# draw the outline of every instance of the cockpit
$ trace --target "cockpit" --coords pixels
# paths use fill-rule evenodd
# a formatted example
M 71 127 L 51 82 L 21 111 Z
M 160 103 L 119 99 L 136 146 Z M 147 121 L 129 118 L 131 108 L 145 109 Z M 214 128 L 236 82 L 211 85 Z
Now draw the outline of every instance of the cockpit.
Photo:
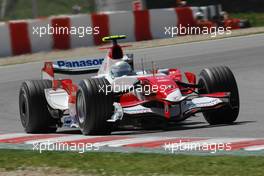
M 111 68 L 110 73 L 112 77 L 117 77 L 126 76 L 133 75 L 135 74 L 133 70 L 129 64 L 127 62 L 123 61 L 120 61 L 111 66 Z

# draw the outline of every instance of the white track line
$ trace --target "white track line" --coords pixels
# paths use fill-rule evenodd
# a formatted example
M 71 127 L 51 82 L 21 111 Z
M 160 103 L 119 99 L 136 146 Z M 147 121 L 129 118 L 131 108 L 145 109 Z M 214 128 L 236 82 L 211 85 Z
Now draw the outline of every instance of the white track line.
M 33 136 L 37 134 L 33 134 L 19 133 L 10 133 L 8 134 L 0 134 L 0 140 L 4 140 L 13 138 L 22 137 Z
M 225 144 L 230 143 L 231 147 L 233 145 L 231 144 L 238 142 L 250 141 L 257 140 L 254 138 L 208 138 L 210 139 L 196 141 L 188 142 L 172 142 L 167 144 L 174 144 L 178 146 L 179 147 L 186 147 L 186 146 L 190 147 L 189 150 L 195 150 L 197 146 L 207 145 L 214 144 L 218 144 L 222 143 Z M 157 141 L 162 140 L 181 139 L 178 137 L 165 137 L 167 138 L 161 137 L 131 137 L 133 138 L 116 140 L 101 142 L 94 143 L 94 146 L 99 146 L 120 147 L 131 144 L 135 144 L 144 142 L 144 143 Z M 94 136 L 72 135 L 68 135 L 66 136 L 62 136 L 47 138 L 46 139 L 32 140 L 26 141 L 25 144 L 47 143 L 51 144 L 61 142 L 67 142 L 72 141 L 74 144 L 74 140 L 82 140 L 95 138 L 99 137 L 103 137 L 101 136 Z M 14 133 L 10 133 L 8 134 L 0 134 L 0 140 L 4 140 L 21 137 L 33 136 L 40 135 L 38 134 Z M 244 150 L 249 151 L 253 151 L 264 150 L 264 145 L 252 145 L 254 146 L 245 147 Z M 184 139 L 186 138 L 181 138 Z
M 256 146 L 245 147 L 244 150 L 249 151 L 255 151 L 264 150 L 264 145 L 254 145 Z
M 95 143 L 94 146 L 98 146 L 99 147 L 103 146 L 114 147 L 120 147 L 130 144 L 134 144 L 144 142 L 150 142 L 158 140 L 161 140 L 165 138 L 163 137 L 134 137 L 130 139 L 117 140 L 113 141 L 101 142 Z

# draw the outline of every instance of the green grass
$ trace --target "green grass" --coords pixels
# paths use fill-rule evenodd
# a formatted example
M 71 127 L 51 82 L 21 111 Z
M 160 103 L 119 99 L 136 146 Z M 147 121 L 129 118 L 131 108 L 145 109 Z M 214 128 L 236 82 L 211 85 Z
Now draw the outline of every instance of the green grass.
M 93 0 L 48 0 L 50 1 L 44 0 L 37 0 L 38 12 L 39 17 L 44 17 L 52 15 L 65 14 L 71 14 L 72 12 L 72 7 L 77 4 L 82 7 L 81 13 L 88 13 L 94 10 L 94 7 Z M 3 20 L 18 19 L 25 19 L 32 18 L 32 7 L 31 0 L 8 0 L 9 2 L 14 1 L 13 5 L 9 5 L 8 7 L 9 7 L 7 11 L 6 16 Z
M 253 13 L 231 13 L 230 16 L 236 18 L 244 19 L 248 19 L 254 27 L 264 26 L 264 13 L 257 13 L 251 12 Z
M 253 176 L 255 175 L 264 176 L 264 157 L 242 156 L 244 157 L 232 156 L 197 156 L 175 155 L 149 154 L 140 154 L 136 153 L 132 154 L 116 153 L 85 153 L 83 154 L 67 152 L 49 152 L 39 153 L 35 151 L 7 150 L 2 149 L 0 152 L 0 170 L 5 170 L 9 171 L 14 170 L 19 167 L 25 168 L 30 167 L 30 168 L 41 167 L 55 167 L 57 168 L 78 171 L 81 173 L 89 173 L 95 175 L 127 175 L 128 173 L 131 175 L 169 175 L 167 174 L 176 175 L 198 175 L 231 176 L 229 175 L 238 176 Z

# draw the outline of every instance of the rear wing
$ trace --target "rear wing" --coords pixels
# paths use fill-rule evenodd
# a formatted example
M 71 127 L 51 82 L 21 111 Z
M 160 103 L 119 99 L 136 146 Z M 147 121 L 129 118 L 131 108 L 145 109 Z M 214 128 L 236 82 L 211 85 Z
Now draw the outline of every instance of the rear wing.
M 104 60 L 104 58 L 100 58 L 90 59 L 84 58 L 84 59 L 69 61 L 64 60 L 60 60 L 52 62 L 46 62 L 45 61 L 44 66 L 42 69 L 42 79 L 49 79 L 53 80 L 54 78 L 54 74 L 57 73 L 69 75 L 75 75 L 82 74 L 95 73 L 98 71 L 102 64 Z
M 68 75 L 75 75 L 93 73 L 97 73 L 99 70 L 104 60 L 104 58 L 82 58 L 84 59 L 76 60 L 60 60 L 52 62 L 46 62 L 45 61 L 44 66 L 42 69 L 41 75 L 42 79 L 48 79 L 53 80 L 54 78 L 55 73 L 63 74 Z M 133 60 L 133 54 L 126 54 L 127 58 L 129 58 Z

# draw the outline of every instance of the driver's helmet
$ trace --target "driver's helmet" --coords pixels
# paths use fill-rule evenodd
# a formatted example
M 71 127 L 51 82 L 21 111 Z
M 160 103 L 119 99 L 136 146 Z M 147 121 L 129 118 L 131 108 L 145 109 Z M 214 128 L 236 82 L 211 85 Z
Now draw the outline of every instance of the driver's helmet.
M 120 61 L 111 66 L 111 75 L 114 77 L 120 77 L 126 75 L 132 75 L 133 73 L 133 71 L 131 67 L 127 62 L 123 61 Z

